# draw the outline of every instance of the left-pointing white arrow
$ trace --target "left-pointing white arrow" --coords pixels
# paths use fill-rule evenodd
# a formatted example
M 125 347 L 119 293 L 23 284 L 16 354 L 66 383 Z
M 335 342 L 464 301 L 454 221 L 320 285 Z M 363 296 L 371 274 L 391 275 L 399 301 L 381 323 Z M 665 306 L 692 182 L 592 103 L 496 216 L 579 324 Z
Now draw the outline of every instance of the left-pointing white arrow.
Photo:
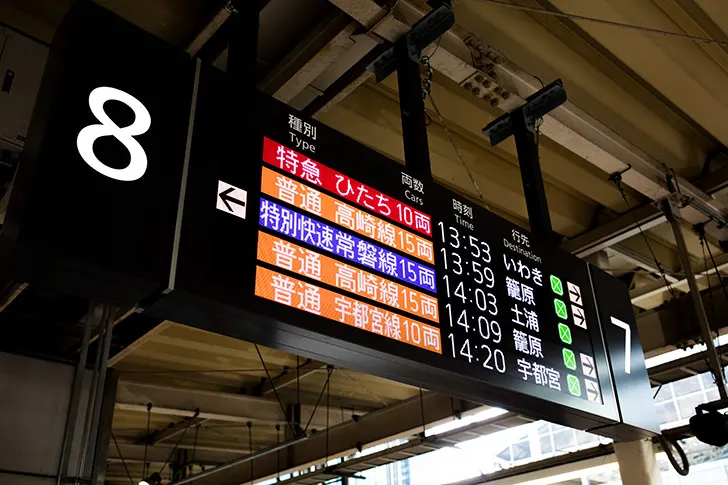
M 218 185 L 216 205 L 217 209 L 244 219 L 246 218 L 247 194 L 248 193 L 244 190 L 219 180 Z

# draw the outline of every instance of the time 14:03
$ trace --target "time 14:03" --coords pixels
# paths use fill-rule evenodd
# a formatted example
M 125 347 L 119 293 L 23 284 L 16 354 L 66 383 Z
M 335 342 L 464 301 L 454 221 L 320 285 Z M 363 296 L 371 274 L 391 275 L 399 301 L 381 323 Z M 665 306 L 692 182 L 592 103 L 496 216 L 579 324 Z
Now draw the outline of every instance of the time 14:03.
M 486 311 L 494 316 L 498 314 L 497 299 L 493 293 L 487 293 L 480 287 L 474 289 L 475 302 L 479 310 L 484 312 Z M 465 292 L 471 290 L 465 286 L 464 282 L 453 282 L 455 287 L 452 296 L 458 297 L 464 305 L 469 300 Z M 445 284 L 446 293 L 449 300 L 451 297 L 450 279 L 448 275 L 443 275 L 442 278 Z

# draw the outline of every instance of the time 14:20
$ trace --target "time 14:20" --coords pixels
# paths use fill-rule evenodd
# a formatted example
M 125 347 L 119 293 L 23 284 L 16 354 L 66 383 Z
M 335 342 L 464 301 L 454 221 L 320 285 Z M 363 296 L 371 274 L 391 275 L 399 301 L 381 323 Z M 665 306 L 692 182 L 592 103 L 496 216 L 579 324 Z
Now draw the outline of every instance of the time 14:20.
M 488 244 L 471 235 L 461 237 L 458 229 L 439 222 L 442 243 L 448 243 L 449 248 L 441 248 L 445 270 L 449 273 L 470 279 L 478 286 L 473 290 L 467 287 L 464 281 L 451 280 L 450 275 L 446 274 L 442 276 L 447 297 L 451 301 L 445 305 L 450 326 L 455 331 L 458 325 L 464 329 L 465 339 L 460 339 L 452 332 L 446 337 L 450 340 L 453 359 L 459 360 L 466 359 L 468 363 L 481 362 L 484 368 L 502 373 L 506 372 L 505 354 L 498 348 L 492 349 L 488 343 L 500 344 L 502 340 L 502 333 L 500 325 L 496 320 L 488 318 L 498 315 L 497 299 L 493 293 L 487 292 L 483 288 L 492 289 L 495 285 L 495 277 L 493 271 L 487 264 L 492 261 L 491 251 Z M 476 336 L 487 342 L 473 347 L 482 351 L 482 356 L 473 356 L 469 335 L 471 331 L 470 321 L 476 321 L 471 330 L 476 331 Z M 477 315 L 469 317 L 466 305 L 469 299 L 467 294 L 472 291 L 477 310 L 485 314 L 478 314 L 472 306 L 469 310 Z M 463 257 L 454 250 L 467 251 L 467 260 L 463 262 Z

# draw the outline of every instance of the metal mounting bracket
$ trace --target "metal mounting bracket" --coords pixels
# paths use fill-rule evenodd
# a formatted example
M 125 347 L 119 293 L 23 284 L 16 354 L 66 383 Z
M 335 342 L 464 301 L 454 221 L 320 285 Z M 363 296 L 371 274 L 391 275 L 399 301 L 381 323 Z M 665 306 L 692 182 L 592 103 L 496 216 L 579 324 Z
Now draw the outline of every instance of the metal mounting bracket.
M 439 38 L 455 24 L 455 18 L 451 7 L 448 2 L 443 2 L 438 6 L 434 8 L 412 26 L 411 30 L 396 42 L 406 42 L 408 55 L 411 59 L 419 64 L 423 49 Z M 381 82 L 397 69 L 397 56 L 394 47 L 391 47 L 368 66 L 367 70 L 375 73 L 376 81 Z

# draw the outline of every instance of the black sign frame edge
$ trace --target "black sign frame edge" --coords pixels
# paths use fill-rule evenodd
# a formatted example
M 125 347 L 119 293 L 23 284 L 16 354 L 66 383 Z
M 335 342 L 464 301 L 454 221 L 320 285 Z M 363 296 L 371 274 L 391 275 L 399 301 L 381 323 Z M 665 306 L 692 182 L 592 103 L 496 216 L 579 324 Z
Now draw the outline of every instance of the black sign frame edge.
M 590 325 L 587 331 L 591 339 L 593 356 L 597 365 L 598 379 L 601 390 L 602 408 L 605 414 L 612 410 L 609 416 L 619 421 L 619 409 L 613 381 L 608 353 L 601 326 L 594 327 Z M 587 262 L 560 248 L 544 242 L 538 254 L 544 257 L 548 254 L 557 259 L 572 259 L 574 264 L 582 265 L 590 289 L 592 293 L 594 312 L 595 317 L 599 317 L 599 307 L 593 288 L 593 284 Z M 431 184 L 436 197 L 456 198 L 469 204 L 476 208 L 475 203 L 436 181 Z M 499 225 L 508 226 L 533 236 L 531 232 L 496 214 L 485 207 L 477 205 L 477 209 L 488 213 L 488 217 L 497 219 Z M 569 400 L 576 399 L 581 404 L 582 399 L 565 395 L 562 399 Z M 436 258 L 440 258 L 439 251 L 436 251 Z M 596 405 L 587 400 L 589 406 Z M 602 342 L 602 346 L 598 346 L 598 341 Z M 565 403 L 561 405 L 572 407 Z M 441 329 L 445 332 L 441 322 Z
M 601 327 L 594 329 L 590 328 L 588 331 L 592 340 L 602 339 L 602 345 L 594 349 L 594 358 L 597 363 L 598 381 L 601 388 L 613 389 L 612 391 L 602 392 L 601 398 L 602 402 L 597 404 L 582 399 L 564 395 L 563 399 L 588 406 L 600 406 L 600 415 L 619 421 L 618 403 L 610 370 L 608 356 Z M 404 166 L 387 156 L 374 150 L 343 133 L 331 127 L 309 117 L 292 107 L 264 93 L 258 92 L 259 106 L 263 107 L 275 105 L 274 111 L 296 115 L 307 121 L 315 122 L 330 135 L 335 137 L 337 142 L 355 143 L 362 155 L 357 158 L 375 157 L 379 163 L 389 163 L 396 167 L 396 171 L 416 177 Z M 455 198 L 471 205 L 477 204 L 439 182 L 432 179 L 426 182 L 426 186 L 429 190 L 429 213 L 432 223 L 432 235 L 428 238 L 436 249 L 438 245 L 435 224 L 437 211 L 435 209 L 436 203 Z M 291 205 L 263 193 L 260 189 L 260 183 L 256 181 L 256 189 L 249 192 L 249 199 L 259 199 L 265 197 L 283 206 L 317 220 L 330 224 L 332 223 L 321 217 L 310 214 L 297 207 Z M 582 260 L 556 246 L 545 244 L 544 250 L 558 253 L 558 258 L 572 258 L 574 262 L 583 265 L 585 275 L 589 281 L 589 285 L 593 288 L 586 262 Z M 400 250 L 390 248 L 396 254 L 406 257 L 437 270 L 439 266 L 437 262 L 440 257 L 439 252 L 435 251 L 435 261 L 431 263 L 424 262 Z M 503 224 L 530 234 L 527 230 L 496 214 L 484 207 L 477 205 L 478 209 L 485 211 L 492 217 L 500 220 L 499 224 Z M 340 163 L 333 165 L 329 162 L 322 161 L 317 157 L 318 162 L 357 180 L 362 183 L 360 174 L 351 175 Z M 280 169 L 261 160 L 259 165 L 286 176 L 292 177 Z M 288 142 L 268 133 L 261 133 L 262 137 L 266 137 L 278 143 L 288 147 Z M 397 282 L 418 291 L 429 292 L 408 282 L 399 281 Z M 443 342 L 445 333 L 444 320 L 435 325 L 442 331 Z M 414 231 L 414 230 L 394 221 L 395 225 L 405 230 Z M 538 400 L 551 401 L 548 397 L 534 396 Z M 599 313 L 599 306 L 593 302 L 595 315 Z M 341 198 L 324 190 L 327 194 L 335 199 L 341 200 Z M 561 405 L 576 410 L 576 407 L 562 402 Z M 438 289 L 435 293 L 439 295 L 442 282 L 438 280 Z M 275 235 L 289 241 L 291 239 L 280 234 Z M 381 191 L 391 197 L 396 197 L 386 190 Z M 256 226 L 256 237 L 259 230 L 267 231 L 262 228 Z M 297 245 L 309 246 L 300 242 L 292 241 Z M 355 235 L 366 240 L 367 236 Z M 595 412 L 583 411 L 592 414 L 598 414 Z M 376 244 L 382 243 L 372 241 Z M 333 259 L 338 259 L 335 255 Z M 303 319 L 311 316 L 307 315 Z M 343 261 L 348 264 L 352 263 Z
M 622 409 L 627 402 L 621 399 L 618 387 L 617 377 L 614 373 L 614 366 L 612 363 L 614 356 L 609 350 L 608 336 L 602 320 L 602 308 L 598 302 L 596 288 L 596 283 L 594 275 L 598 272 L 608 276 L 606 272 L 597 267 L 587 263 L 588 272 L 597 310 L 597 315 L 606 357 L 608 361 L 608 370 L 610 379 L 619 417 L 619 424 L 614 427 L 617 435 L 616 440 L 628 441 L 634 439 L 635 435 L 644 438 L 652 438 L 660 434 L 659 421 L 655 421 L 657 427 L 651 430 L 646 428 L 641 428 L 625 421 Z M 633 324 L 629 325 L 637 336 L 637 342 L 632 342 L 633 346 L 637 343 L 640 351 L 644 352 L 639 335 L 639 329 L 636 323 L 633 313 L 630 313 Z M 651 386 L 648 373 L 647 387 Z M 657 417 L 657 412 L 655 407 L 655 417 Z M 650 402 L 654 404 L 654 398 Z M 645 360 L 643 352 L 643 361 Z M 618 282 L 623 285 L 623 282 Z
M 89 32 L 77 26 L 87 24 L 89 19 L 108 24 L 110 18 L 127 30 L 134 30 L 148 39 L 153 39 L 160 48 L 170 52 L 177 51 L 176 56 L 188 62 L 187 70 L 194 74 L 193 64 L 189 55 L 166 42 L 123 19 L 109 9 L 91 2 L 77 2 L 63 17 L 49 45 L 49 53 L 43 71 L 36 101 L 32 111 L 27 142 L 22 154 L 14 182 L 15 186 L 0 235 L 0 271 L 22 281 L 32 282 L 33 286 L 61 293 L 72 293 L 87 298 L 122 305 L 136 304 L 157 294 L 164 289 L 164 283 L 158 280 L 140 276 L 123 268 L 112 269 L 99 267 L 75 257 L 69 258 L 50 254 L 43 242 L 26 242 L 26 216 L 32 209 L 33 199 L 37 196 L 35 186 L 44 174 L 39 167 L 39 161 L 50 149 L 47 145 L 46 134 L 58 108 L 63 80 L 69 75 L 64 64 L 76 54 L 68 48 L 88 36 Z M 187 99 L 192 100 L 192 82 L 189 83 Z M 171 249 L 163 267 L 171 264 Z M 33 189 L 23 191 L 17 190 L 18 186 Z M 170 238 L 169 247 L 173 244 Z
M 473 402 L 496 407 L 502 407 L 535 419 L 541 419 L 592 432 L 616 439 L 625 435 L 617 416 L 614 420 L 532 396 L 512 393 L 465 376 L 454 376 L 451 372 L 420 364 L 353 343 L 326 336 L 265 316 L 261 316 L 193 294 L 179 290 L 173 290 L 143 310 L 148 314 L 211 332 L 308 357 L 449 395 Z M 646 436 L 642 432 L 631 435 L 635 440 Z M 337 349 L 338 357 L 330 351 L 333 346 Z

